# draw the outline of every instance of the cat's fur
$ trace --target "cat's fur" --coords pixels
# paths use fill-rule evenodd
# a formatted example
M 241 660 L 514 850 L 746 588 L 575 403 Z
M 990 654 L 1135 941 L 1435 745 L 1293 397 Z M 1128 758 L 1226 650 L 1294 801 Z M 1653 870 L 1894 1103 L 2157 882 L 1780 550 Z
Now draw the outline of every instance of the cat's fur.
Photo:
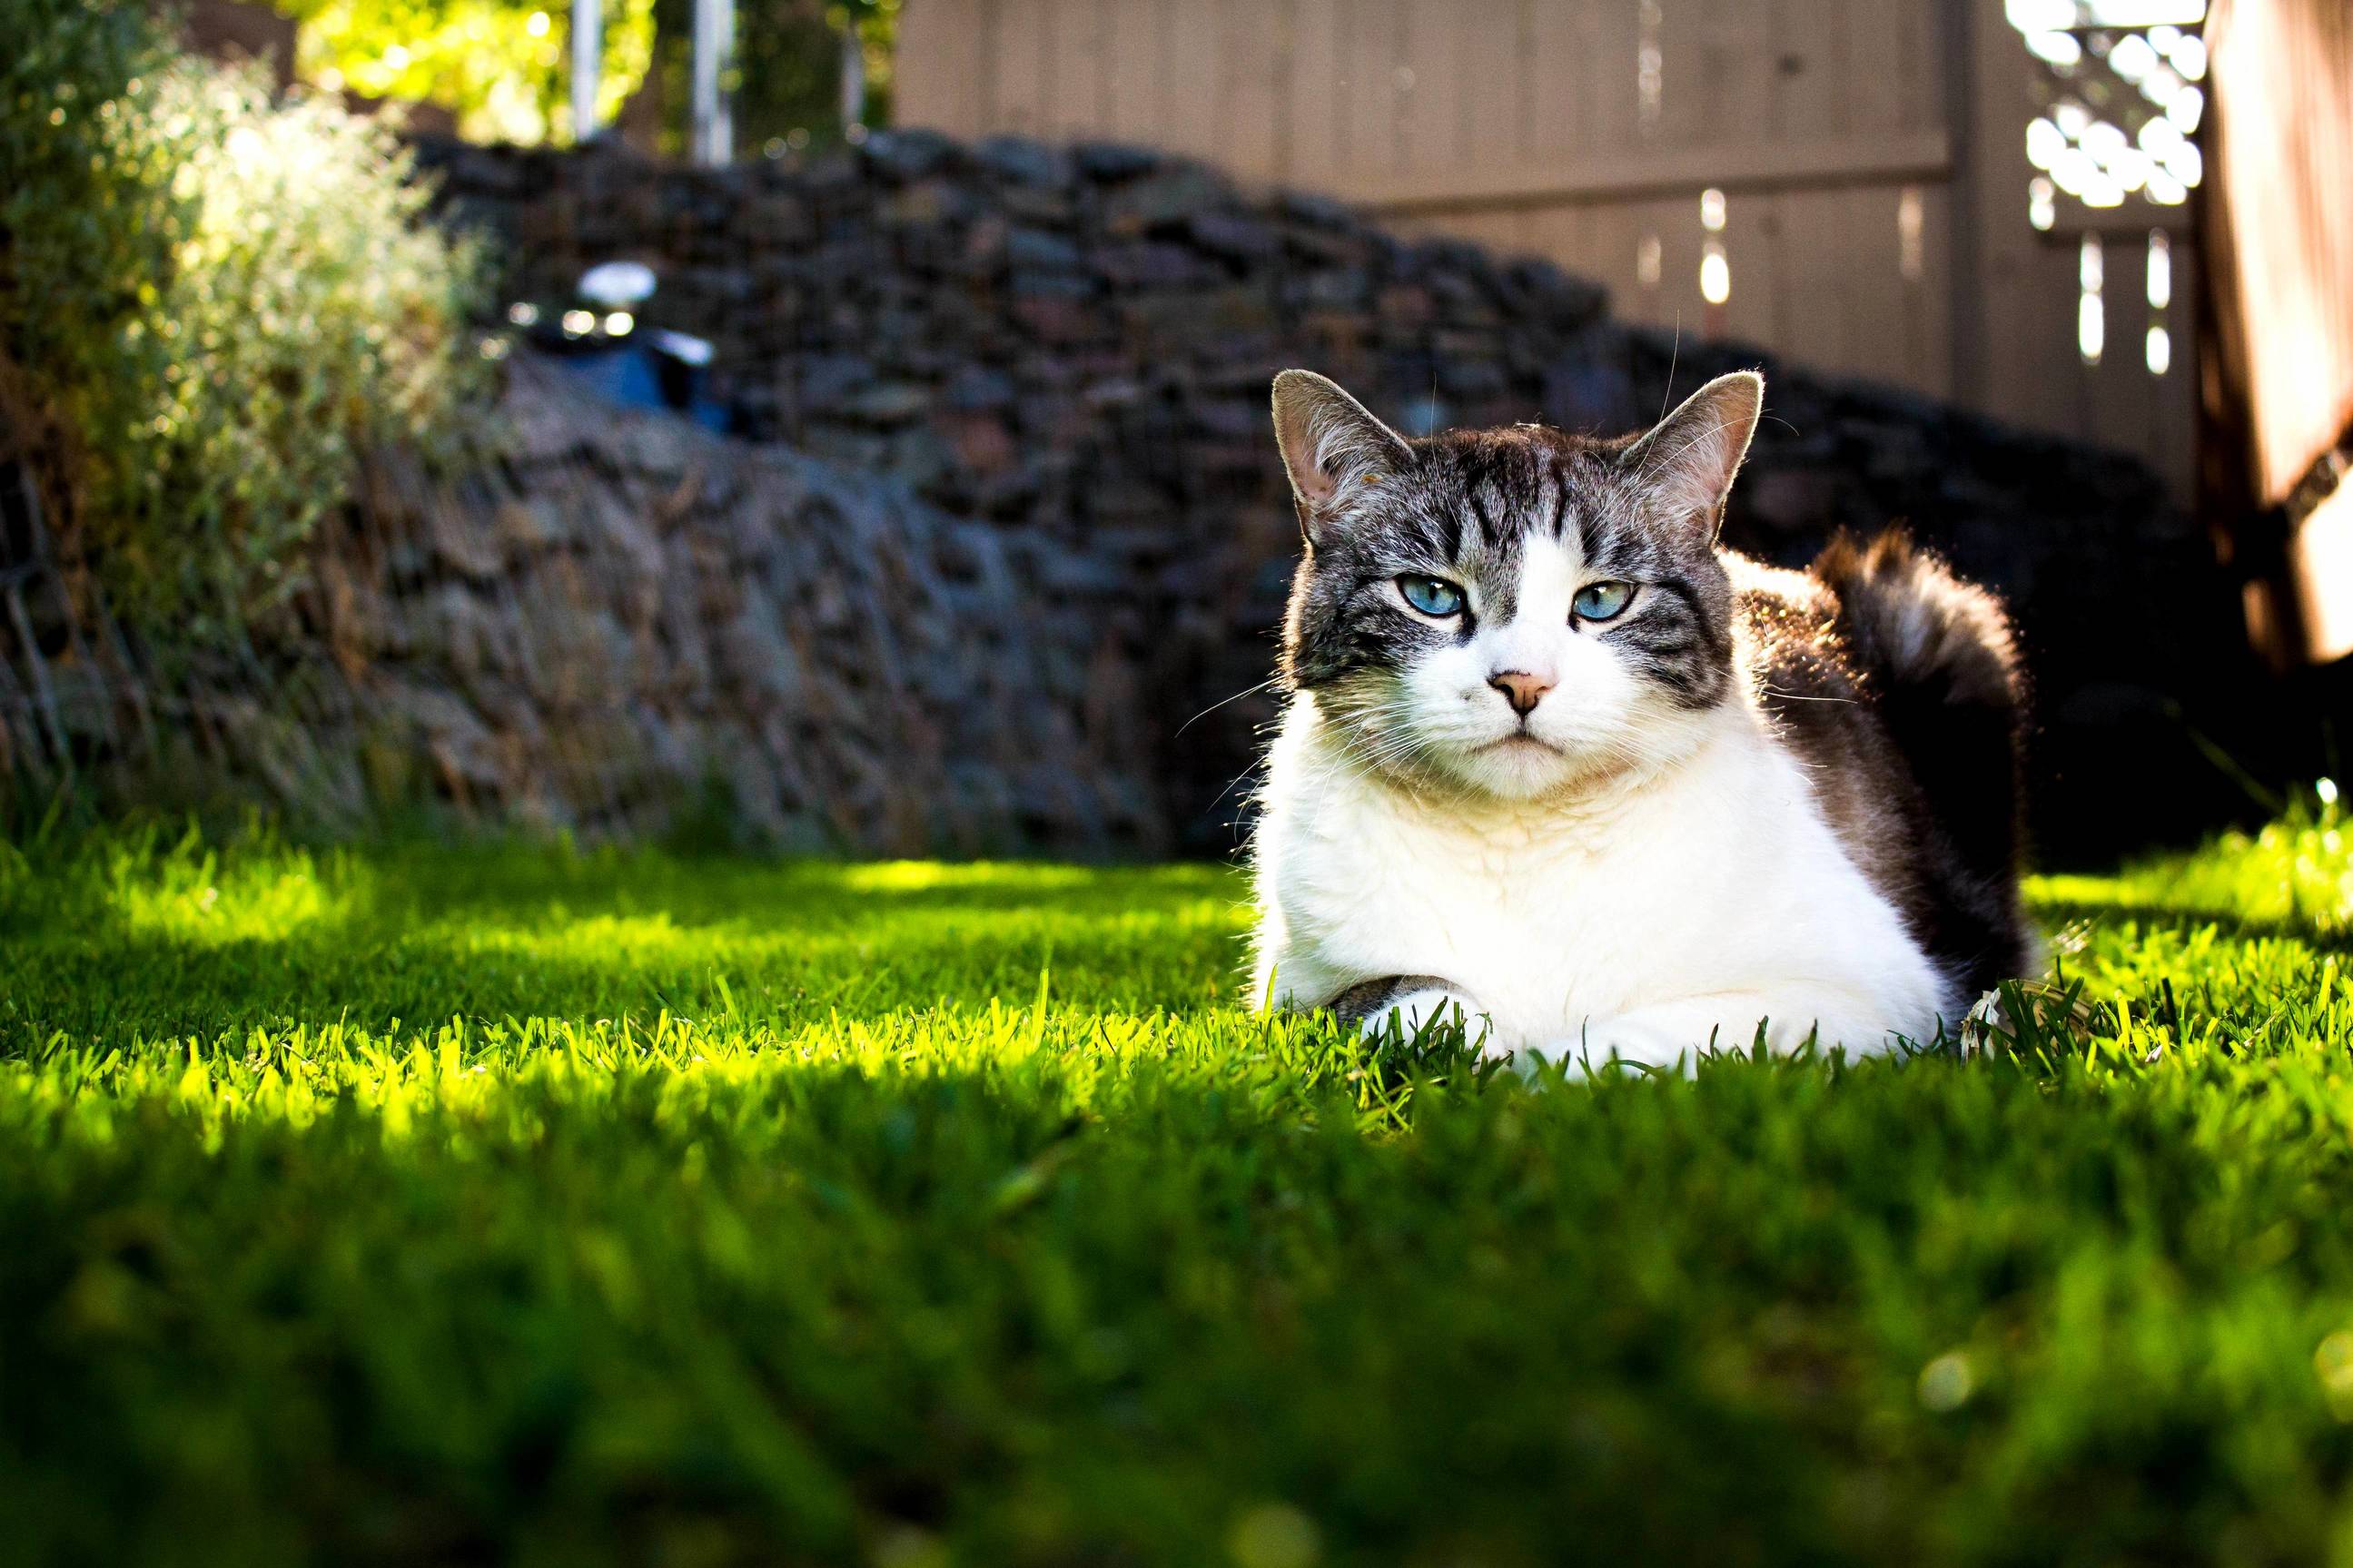
M 1896 533 L 1834 545 L 1805 574 L 1768 568 L 1716 545 L 1724 503 L 1761 410 L 1762 379 L 1744 373 L 1710 383 L 1645 437 L 1599 441 L 1532 425 L 1405 441 L 1328 380 L 1293 370 L 1274 382 L 1274 418 L 1305 539 L 1284 632 L 1282 674 L 1289 705 L 1270 760 L 1253 848 L 1260 911 L 1255 977 L 1261 1003 L 1334 1009 L 1369 1026 L 1460 1014 L 1491 1053 L 1665 1065 L 1714 1048 L 1820 1044 L 1862 1054 L 1949 1034 L 1979 991 L 2030 964 L 2033 938 L 2019 905 L 2017 775 L 2024 694 L 2013 637 L 1999 603 Z M 1439 577 L 1468 595 L 1463 614 L 1436 617 L 1408 604 L 1399 575 Z M 1625 611 L 1603 621 L 1571 614 L 1577 589 L 1599 580 L 1635 584 Z

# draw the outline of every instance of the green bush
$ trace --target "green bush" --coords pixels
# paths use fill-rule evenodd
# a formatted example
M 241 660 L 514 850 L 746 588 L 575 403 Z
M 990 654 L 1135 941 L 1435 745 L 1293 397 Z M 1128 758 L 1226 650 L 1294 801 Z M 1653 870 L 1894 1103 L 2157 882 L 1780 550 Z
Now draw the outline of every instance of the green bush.
M 142 311 L 138 285 L 166 276 L 191 204 L 173 194 L 173 166 L 164 139 L 144 132 L 153 91 L 169 59 L 146 17 L 125 8 L 89 8 L 77 0 L 0 0 L 0 34 L 11 41 L 0 57 L 0 348 L 69 416 L 102 379 L 121 329 Z
M 79 439 L 65 528 L 117 605 L 134 619 L 201 637 L 237 625 L 295 581 L 301 545 L 321 518 L 344 503 L 356 453 L 370 443 L 431 440 L 478 386 L 481 363 L 468 324 L 481 272 L 478 257 L 422 221 L 428 195 L 388 132 L 320 101 L 275 105 L 256 76 L 174 58 L 142 14 L 80 0 L 0 0 L 0 34 L 27 43 L 0 60 L 0 346 L 36 404 Z

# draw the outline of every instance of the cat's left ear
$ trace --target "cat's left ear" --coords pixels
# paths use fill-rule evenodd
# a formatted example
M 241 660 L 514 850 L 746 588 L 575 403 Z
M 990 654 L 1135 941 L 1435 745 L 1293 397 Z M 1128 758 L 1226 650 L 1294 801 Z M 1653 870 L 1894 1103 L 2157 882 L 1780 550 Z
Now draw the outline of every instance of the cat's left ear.
M 1661 513 L 1689 518 L 1705 528 L 1712 538 L 1723 504 L 1749 446 L 1762 407 L 1763 378 L 1754 372 L 1737 372 L 1721 376 L 1703 386 L 1657 426 L 1624 452 L 1620 460 L 1648 491 Z

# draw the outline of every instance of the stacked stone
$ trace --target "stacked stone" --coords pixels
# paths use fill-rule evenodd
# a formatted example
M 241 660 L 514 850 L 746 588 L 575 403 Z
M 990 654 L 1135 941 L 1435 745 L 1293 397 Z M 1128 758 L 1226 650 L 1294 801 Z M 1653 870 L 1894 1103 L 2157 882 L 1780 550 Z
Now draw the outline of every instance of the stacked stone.
M 47 658 L 0 665 L 0 778 L 52 786 L 75 766 L 111 793 L 149 805 L 266 798 L 303 820 L 353 825 L 415 803 L 452 809 L 469 820 L 621 838 L 658 834 L 709 811 L 744 842 L 807 850 L 910 855 L 1030 851 L 1110 857 L 1165 852 L 1168 812 L 1151 784 L 1151 744 L 1126 666 L 1100 658 L 1088 614 L 1037 615 L 1036 563 L 1018 537 L 939 511 L 890 479 L 846 474 L 778 446 L 723 440 L 670 415 L 625 413 L 584 400 L 568 376 L 523 355 L 483 426 L 436 467 L 400 452 L 370 457 L 353 510 L 316 536 L 304 588 L 235 656 L 101 661 L 66 622 Z M 14 667 L 37 671 L 47 702 L 14 689 Z M 39 588 L 55 587 L 47 562 L 25 563 Z M 152 715 L 143 742 L 129 721 Z
M 1029 848 L 1094 854 L 1147 853 L 1165 847 L 1165 809 L 1148 786 L 1149 745 L 1124 668 L 1096 658 L 1088 616 L 1039 616 L 1021 541 L 931 507 L 892 480 L 848 474 L 777 446 L 721 440 L 666 415 L 623 415 L 586 404 L 554 370 L 527 360 L 517 364 L 490 443 L 457 479 L 435 481 L 406 458 L 380 462 L 359 522 L 319 559 L 318 632 L 345 657 L 372 752 L 409 773 L 386 793 L 454 798 L 487 815 L 615 835 L 655 829 L 702 800 L 764 842 L 906 854 Z
M 2115 747 L 2112 719 L 2145 720 L 2237 644 L 2233 609 L 2204 542 L 2152 474 L 2127 458 L 2019 432 L 1897 391 L 1820 378 L 1743 346 L 1683 342 L 1610 321 L 1601 291 L 1539 260 L 1504 261 L 1468 243 L 1399 238 L 1315 196 L 1245 191 L 1204 166 L 1138 148 L 997 138 L 969 146 L 913 130 L 828 155 L 690 171 L 606 149 L 583 154 L 429 145 L 451 211 L 506 241 L 512 295 L 558 304 L 586 266 L 619 256 L 647 259 L 663 278 L 647 317 L 715 342 L 714 388 L 744 434 L 780 440 L 848 468 L 892 475 L 948 512 L 989 521 L 1019 546 L 1040 616 L 1087 616 L 1105 662 L 1131 667 L 1156 734 L 1265 677 L 1296 536 L 1264 413 L 1268 378 L 1290 363 L 1332 374 L 1407 431 L 1533 418 L 1573 428 L 1630 429 L 1717 370 L 1764 364 L 1771 408 L 1726 525 L 1730 542 L 1786 563 L 1807 560 L 1835 531 L 1903 521 L 2018 601 L 2042 671 L 2045 720 L 2084 723 L 2045 749 L 2080 763 Z M 1264 695 L 1222 707 L 1162 748 L 1160 772 L 1176 833 L 1196 846 L 1229 844 L 1255 732 L 1271 712 Z M 2180 607 L 2183 635 L 2153 654 L 2141 635 L 2154 597 Z

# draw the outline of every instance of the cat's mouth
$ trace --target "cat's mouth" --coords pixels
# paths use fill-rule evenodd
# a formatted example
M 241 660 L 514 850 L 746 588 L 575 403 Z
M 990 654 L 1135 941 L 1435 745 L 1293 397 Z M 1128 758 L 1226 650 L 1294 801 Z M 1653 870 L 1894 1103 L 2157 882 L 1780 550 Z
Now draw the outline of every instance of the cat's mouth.
M 1525 748 L 1532 748 L 1556 755 L 1562 755 L 1560 748 L 1537 737 L 1531 731 L 1522 729 L 1473 749 L 1475 753 Z

